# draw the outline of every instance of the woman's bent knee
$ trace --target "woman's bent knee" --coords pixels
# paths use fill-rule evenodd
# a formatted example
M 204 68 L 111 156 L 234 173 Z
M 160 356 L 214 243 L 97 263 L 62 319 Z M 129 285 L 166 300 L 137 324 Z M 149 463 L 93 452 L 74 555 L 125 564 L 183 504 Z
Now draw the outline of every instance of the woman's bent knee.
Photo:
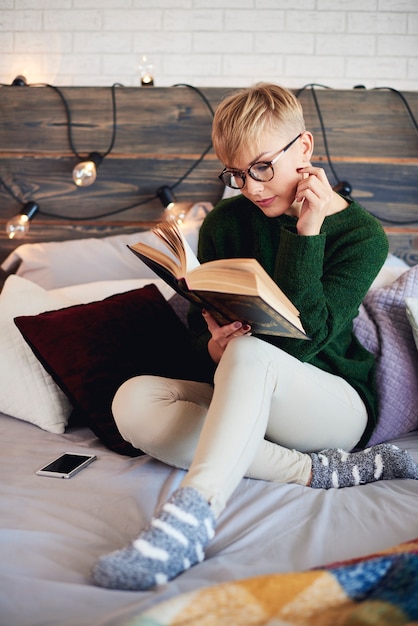
M 123 383 L 114 396 L 112 410 L 116 425 L 122 437 L 136 447 L 144 450 L 151 451 L 156 442 L 168 437 L 187 437 L 184 431 L 192 431 L 200 429 L 212 396 L 213 390 L 211 385 L 200 382 L 174 379 L 151 375 L 142 375 L 130 379 Z
M 213 391 L 212 387 L 205 383 L 154 376 L 144 375 L 127 380 L 119 389 L 114 397 L 112 409 L 116 425 L 124 439 L 151 456 L 176 467 L 187 468 L 191 463 L 206 413 Z
M 152 417 L 155 413 L 156 393 L 156 388 L 161 389 L 161 384 L 158 376 L 142 375 L 130 379 L 124 382 L 115 394 L 112 404 L 112 412 L 117 427 L 124 439 L 132 442 L 132 430 L 141 432 L 143 424 L 149 424 Z

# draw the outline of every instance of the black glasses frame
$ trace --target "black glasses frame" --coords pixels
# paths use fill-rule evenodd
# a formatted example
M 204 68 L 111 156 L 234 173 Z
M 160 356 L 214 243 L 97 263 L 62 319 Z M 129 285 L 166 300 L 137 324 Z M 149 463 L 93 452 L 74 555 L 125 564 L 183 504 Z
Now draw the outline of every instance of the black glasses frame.
M 281 149 L 273 159 L 269 161 L 257 161 L 251 164 L 247 170 L 236 170 L 225 168 L 218 177 L 223 183 L 225 185 L 233 189 L 240 189 L 244 188 L 247 174 L 254 180 L 261 182 L 269 182 L 274 176 L 274 171 L 273 164 L 301 137 L 302 133 L 299 133 L 295 138 L 288 143 L 285 147 Z M 262 167 L 269 168 L 271 175 L 269 178 L 259 178 L 253 168 Z M 231 177 L 242 182 L 242 186 L 236 186 L 231 184 Z

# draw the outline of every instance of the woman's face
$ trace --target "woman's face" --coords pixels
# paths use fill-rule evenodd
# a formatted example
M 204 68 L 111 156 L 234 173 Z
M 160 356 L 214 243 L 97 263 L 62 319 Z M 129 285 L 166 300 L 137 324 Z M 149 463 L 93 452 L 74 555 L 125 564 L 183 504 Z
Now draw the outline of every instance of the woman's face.
M 298 214 L 294 205 L 297 186 L 303 175 L 296 170 L 309 164 L 313 149 L 313 142 L 312 135 L 305 130 L 287 149 L 283 151 L 298 135 L 292 136 L 288 134 L 266 131 L 260 135 L 257 152 L 243 151 L 236 163 L 227 165 L 232 169 L 242 171 L 245 175 L 245 183 L 240 192 L 258 207 L 267 217 L 276 217 L 285 213 Z M 274 173 L 273 178 L 267 182 L 263 182 L 253 179 L 248 172 L 251 165 L 260 162 L 268 163 L 274 161 L 272 165 Z

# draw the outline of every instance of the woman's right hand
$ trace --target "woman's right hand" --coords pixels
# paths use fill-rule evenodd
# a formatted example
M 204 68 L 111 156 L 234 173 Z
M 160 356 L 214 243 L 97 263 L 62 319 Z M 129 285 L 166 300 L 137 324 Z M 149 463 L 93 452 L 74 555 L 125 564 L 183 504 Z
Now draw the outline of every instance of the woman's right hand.
M 238 321 L 222 326 L 218 324 L 213 316 L 207 311 L 203 309 L 202 314 L 207 324 L 208 329 L 211 334 L 211 338 L 208 343 L 208 350 L 211 357 L 215 363 L 219 363 L 221 357 L 228 343 L 234 338 L 239 336 L 251 334 L 251 327 L 247 324 Z

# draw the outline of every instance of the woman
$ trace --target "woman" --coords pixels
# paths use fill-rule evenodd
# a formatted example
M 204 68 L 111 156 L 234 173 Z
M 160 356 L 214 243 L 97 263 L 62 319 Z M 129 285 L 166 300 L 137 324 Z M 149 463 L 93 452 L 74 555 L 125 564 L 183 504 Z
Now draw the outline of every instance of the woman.
M 142 376 L 126 381 L 114 397 L 113 414 L 124 439 L 156 458 L 187 471 L 178 489 L 131 545 L 101 558 L 92 573 L 97 585 L 127 589 L 145 589 L 164 583 L 204 558 L 204 550 L 215 532 L 216 520 L 243 476 L 275 482 L 292 482 L 315 488 L 339 488 L 395 477 L 418 478 L 417 466 L 408 453 L 386 443 L 363 451 L 376 423 L 377 410 L 374 383 L 374 357 L 354 338 L 352 322 L 367 291 L 389 253 L 387 240 L 381 225 L 360 206 L 333 191 L 322 168 L 312 166 L 313 135 L 306 130 L 301 105 L 291 92 L 274 84 L 260 84 L 231 95 L 221 103 L 215 114 L 212 135 L 215 152 L 225 167 L 220 176 L 225 185 L 240 190 L 242 195 L 221 202 L 206 218 L 199 233 L 199 261 L 230 257 L 255 257 L 300 311 L 301 321 L 311 341 L 280 337 L 252 336 L 250 327 L 240 321 L 220 327 L 208 312 L 191 308 L 189 322 L 196 349 L 214 380 L 207 383 Z

